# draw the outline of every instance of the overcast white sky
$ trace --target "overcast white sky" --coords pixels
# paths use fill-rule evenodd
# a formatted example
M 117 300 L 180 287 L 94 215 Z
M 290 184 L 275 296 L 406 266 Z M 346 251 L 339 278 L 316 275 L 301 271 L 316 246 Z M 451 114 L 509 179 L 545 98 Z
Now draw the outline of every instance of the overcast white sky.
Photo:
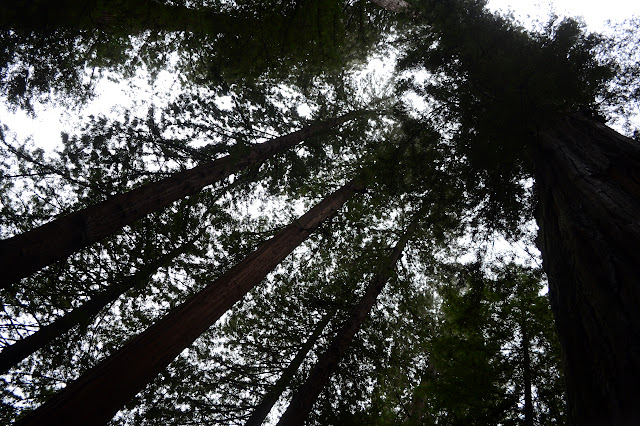
M 621 21 L 635 15 L 640 15 L 640 0 L 493 0 L 489 0 L 489 7 L 494 10 L 512 10 L 519 19 L 524 22 L 536 19 L 545 22 L 552 11 L 561 16 L 582 16 L 591 30 L 598 31 L 603 28 L 607 20 Z M 62 123 L 61 111 L 55 109 L 39 110 L 36 121 L 28 117 L 23 113 L 8 114 L 3 105 L 0 105 L 0 120 L 6 124 L 22 138 L 32 135 L 35 143 L 39 146 L 51 147 L 60 141 L 60 132 L 64 130 L 66 126 Z M 83 109 L 83 114 L 94 113 L 101 111 L 107 113 L 115 105 L 125 103 L 129 101 L 112 82 L 100 87 L 98 99 L 90 105 Z M 147 95 L 155 90 L 147 88 Z M 139 99 L 143 96 L 141 92 Z
M 533 18 L 541 18 L 542 20 L 549 15 L 549 12 L 553 11 L 561 16 L 582 16 L 591 30 L 597 31 L 601 30 L 607 20 L 618 21 L 624 20 L 634 15 L 640 15 L 640 1 L 636 0 L 535 0 L 531 1 L 527 0 L 489 0 L 489 8 L 496 10 L 502 9 L 504 10 L 511 9 L 520 17 L 525 21 L 528 15 Z

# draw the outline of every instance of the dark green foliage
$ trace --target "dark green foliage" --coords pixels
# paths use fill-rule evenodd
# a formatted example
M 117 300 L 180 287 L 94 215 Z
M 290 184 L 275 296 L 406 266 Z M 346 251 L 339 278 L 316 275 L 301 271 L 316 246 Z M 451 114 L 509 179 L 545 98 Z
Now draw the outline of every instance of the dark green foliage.
M 542 33 L 530 33 L 507 19 L 490 13 L 484 8 L 484 2 L 450 0 L 436 3 L 428 2 L 420 4 L 420 17 L 408 48 L 399 62 L 400 69 L 426 70 L 428 74 L 424 82 L 407 80 L 405 88 L 422 96 L 428 106 L 426 118 L 447 124 L 442 130 L 449 135 L 453 155 L 461 159 L 465 178 L 469 182 L 468 195 L 478 210 L 479 225 L 501 229 L 516 236 L 522 213 L 531 217 L 531 201 L 522 183 L 533 175 L 536 156 L 538 130 L 547 127 L 554 116 L 569 111 L 588 111 L 592 114 L 598 115 L 597 99 L 606 93 L 607 83 L 614 74 L 612 62 L 595 56 L 604 39 L 594 34 L 587 34 L 579 22 L 569 19 L 548 25 Z
M 257 5 L 253 2 L 211 2 L 198 8 L 178 2 L 172 5 L 151 1 L 118 1 L 78 2 L 61 0 L 53 3 L 33 0 L 14 11 L 12 6 L 0 14 L 0 80 L 3 93 L 10 104 L 31 109 L 35 100 L 44 101 L 52 95 L 55 99 L 62 95 L 67 102 L 80 103 L 92 94 L 92 85 L 96 78 L 106 71 L 110 78 L 120 80 L 129 78 L 142 68 L 152 80 L 162 69 L 171 69 L 180 74 L 181 84 L 220 88 L 224 90 L 232 85 L 250 82 L 278 84 L 282 82 L 308 88 L 313 86 L 313 78 L 323 74 L 339 74 L 346 67 L 363 61 L 381 37 L 381 30 L 387 26 L 387 16 L 365 2 L 319 1 L 313 0 L 296 2 L 262 1 Z
M 565 424 L 563 382 L 560 367 L 559 346 L 546 296 L 539 294 L 543 286 L 540 271 L 515 265 L 500 266 L 492 275 L 497 274 L 495 279 L 490 279 L 478 264 L 465 265 L 443 265 L 441 280 L 435 282 L 441 300 L 434 313 L 426 314 L 434 317 L 434 322 L 421 324 L 424 335 L 412 345 L 402 345 L 402 340 L 418 330 L 403 330 L 403 339 L 396 339 L 396 359 L 375 374 L 378 379 L 371 408 L 359 415 L 370 424 L 409 424 L 413 425 L 434 424 L 458 425 L 473 424 L 523 424 L 524 384 L 523 332 L 526 332 L 530 356 L 531 388 L 533 392 L 534 424 Z
M 244 156 L 252 144 L 349 111 L 366 110 L 358 122 L 317 138 L 142 220 L 110 238 L 28 278 L 1 294 L 0 341 L 3 347 L 55 320 L 115 283 L 121 283 L 171 251 L 185 245 L 185 251 L 149 273 L 119 299 L 16 366 L 3 379 L 1 420 L 7 424 L 25 414 L 245 257 L 315 201 L 352 176 L 359 175 L 368 188 L 330 220 L 221 320 L 186 350 L 115 417 L 111 424 L 241 424 L 270 390 L 325 316 L 331 319 L 286 387 L 271 417 L 273 421 L 324 350 L 405 226 L 405 219 L 420 213 L 424 221 L 376 306 L 313 409 L 308 424 L 562 424 L 566 421 L 558 346 L 540 271 L 511 264 L 453 263 L 452 257 L 477 250 L 477 239 L 500 235 L 512 240 L 524 236 L 535 204 L 532 178 L 539 160 L 539 135 L 559 115 L 575 112 L 596 122 L 623 102 L 637 101 L 637 61 L 633 62 L 637 23 L 617 39 L 587 33 L 577 20 L 554 21 L 538 32 L 527 31 L 509 19 L 486 12 L 484 1 L 458 0 L 411 2 L 412 10 L 390 25 L 389 14 L 365 1 L 215 1 L 154 3 L 124 1 L 95 3 L 94 12 L 46 17 L 48 30 L 31 32 L 30 24 L 0 15 L 0 85 L 9 104 L 33 111 L 34 102 L 51 97 L 73 105 L 88 99 L 97 78 L 103 73 L 122 81 L 143 68 L 153 80 L 162 69 L 179 70 L 175 90 L 165 107 L 150 107 L 140 115 L 123 111 L 117 119 L 89 116 L 77 132 L 62 135 L 62 149 L 51 155 L 27 142 L 16 142 L 4 127 L 0 147 L 0 227 L 4 238 L 116 194 L 223 155 Z M 370 99 L 363 89 L 357 65 L 386 42 L 400 48 L 399 71 L 426 71 L 404 76 L 393 96 L 381 89 L 384 99 Z M 411 91 L 426 100 L 423 112 L 395 101 Z M 623 60 L 606 53 L 619 45 Z M 532 391 L 530 410 L 525 410 L 528 388 Z M 300 114 L 299 106 L 309 107 L 311 115 Z

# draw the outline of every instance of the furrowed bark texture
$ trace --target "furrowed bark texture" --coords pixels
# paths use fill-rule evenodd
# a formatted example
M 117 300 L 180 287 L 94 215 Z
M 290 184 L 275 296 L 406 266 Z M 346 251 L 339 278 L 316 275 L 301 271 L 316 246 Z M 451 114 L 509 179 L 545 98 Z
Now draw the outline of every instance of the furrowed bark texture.
M 315 344 L 325 328 L 329 323 L 335 312 L 328 312 L 319 322 L 316 326 L 312 334 L 307 340 L 273 386 L 255 409 L 245 424 L 245 426 L 260 426 L 284 391 L 290 384 L 303 361 L 304 361 L 308 354 Z
M 327 218 L 334 214 L 362 185 L 352 181 L 333 193 L 261 246 L 245 259 L 184 303 L 171 310 L 165 317 L 131 340 L 122 348 L 65 388 L 37 410 L 17 424 L 24 425 L 91 425 L 104 424 L 112 418 L 121 407 L 157 375 L 175 358 L 250 290 L 259 283 L 290 253 L 298 246 Z
M 560 339 L 565 369 L 570 422 L 575 425 L 640 425 L 640 235 L 640 143 L 619 134 L 603 125 L 578 115 L 568 115 L 558 119 L 557 124 L 541 133 L 536 183 L 539 200 L 537 215 L 539 230 L 538 242 L 549 281 L 549 293 Z
M 297 391 L 285 412 L 278 423 L 279 426 L 303 425 L 317 398 L 333 373 L 350 345 L 355 335 L 370 312 L 383 288 L 391 276 L 394 268 L 418 222 L 414 221 L 397 244 L 385 264 L 384 270 L 374 278 L 367 287 L 363 296 L 351 312 L 349 317 L 343 326 L 333 339 L 331 344 L 319 359 L 306 381 Z
M 341 124 L 353 118 L 357 113 L 351 113 L 344 116 L 306 127 L 300 130 L 251 147 L 245 156 L 229 155 L 209 163 L 202 164 L 192 169 L 176 173 L 158 182 L 150 183 L 125 193 L 113 196 L 98 204 L 57 219 L 32 230 L 5 240 L 0 241 L 0 266 L 4 273 L 0 277 L 0 288 L 4 288 L 16 281 L 52 263 L 66 258 L 76 252 L 117 232 L 123 227 L 134 222 L 152 212 L 160 210 L 183 198 L 197 193 L 205 187 L 219 181 L 249 166 L 260 164 L 277 153 L 290 148 L 307 139 Z
M 63 335 L 75 327 L 89 322 L 103 309 L 133 287 L 147 283 L 151 275 L 161 267 L 169 263 L 178 256 L 186 251 L 193 242 L 189 242 L 175 249 L 144 266 L 141 270 L 117 283 L 111 285 L 103 291 L 95 295 L 85 303 L 67 313 L 50 324 L 42 327 L 34 333 L 4 348 L 0 354 L 0 374 L 4 373 L 24 359 L 43 347 L 49 344 L 58 337 Z

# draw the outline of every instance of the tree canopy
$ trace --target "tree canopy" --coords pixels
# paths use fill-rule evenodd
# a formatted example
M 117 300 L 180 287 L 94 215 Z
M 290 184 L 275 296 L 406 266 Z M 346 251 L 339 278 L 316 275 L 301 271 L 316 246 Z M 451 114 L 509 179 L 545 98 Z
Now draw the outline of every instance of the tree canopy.
M 512 17 L 491 13 L 483 0 L 373 1 L 29 1 L 0 7 L 0 96 L 9 107 L 35 114 L 34 105 L 65 105 L 79 115 L 77 127 L 62 134 L 59 148 L 47 151 L 3 126 L 0 130 L 0 250 L 3 271 L 0 320 L 1 422 L 8 424 L 277 424 L 392 424 L 439 425 L 636 424 L 640 419 L 637 382 L 640 378 L 640 332 L 637 243 L 640 239 L 640 145 L 631 123 L 639 97 L 638 20 L 631 20 L 608 35 L 588 33 L 580 20 L 552 18 L 536 30 L 526 29 Z M 126 84 L 168 71 L 177 77 L 169 98 L 156 105 L 83 117 L 81 111 L 102 77 Z M 391 67 L 381 77 L 368 65 L 378 57 Z M 625 122 L 627 137 L 605 126 Z

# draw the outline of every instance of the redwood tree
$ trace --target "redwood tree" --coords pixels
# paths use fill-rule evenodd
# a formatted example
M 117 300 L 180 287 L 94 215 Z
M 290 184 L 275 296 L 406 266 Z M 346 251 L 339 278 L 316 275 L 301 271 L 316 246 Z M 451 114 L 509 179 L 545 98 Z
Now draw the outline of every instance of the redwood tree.
M 73 309 L 49 324 L 42 326 L 34 333 L 17 341 L 10 345 L 4 347 L 0 353 L 0 374 L 5 373 L 16 364 L 56 339 L 64 335 L 73 328 L 88 323 L 103 309 L 131 289 L 142 284 L 161 267 L 172 262 L 177 257 L 189 249 L 193 244 L 193 240 L 184 243 L 165 254 L 159 256 L 148 264 L 143 265 L 139 271 L 132 275 L 123 278 L 118 282 L 113 283 L 78 307 Z
M 335 313 L 331 311 L 326 313 L 316 326 L 312 333 L 296 354 L 294 358 L 283 371 L 281 375 L 268 392 L 264 395 L 247 420 L 244 426 L 260 426 L 284 391 L 290 384 L 296 373 L 324 330 L 331 320 Z
M 177 356 L 205 331 L 252 288 L 256 285 L 299 245 L 326 219 L 336 211 L 357 191 L 363 189 L 363 185 L 355 181 L 350 181 L 320 202 L 305 214 L 274 236 L 241 262 L 182 304 L 173 309 L 163 318 L 131 340 L 122 348 L 62 390 L 46 403 L 18 423 L 23 425 L 68 424 L 99 424 L 107 421 L 131 398 L 158 374 Z
M 287 409 L 279 421 L 278 425 L 292 425 L 303 424 L 318 396 L 327 383 L 331 375 L 349 347 L 354 337 L 369 314 L 385 285 L 392 275 L 396 264 L 399 260 L 406 245 L 419 223 L 419 218 L 416 218 L 409 226 L 393 249 L 388 258 L 384 261 L 382 271 L 372 279 L 358 303 L 353 308 L 349 317 L 336 335 L 327 349 L 319 358 L 315 366 L 304 383 L 296 392 Z
M 178 200 L 197 193 L 206 186 L 222 180 L 230 175 L 250 166 L 259 165 L 271 157 L 309 138 L 344 123 L 360 113 L 350 113 L 337 118 L 306 127 L 298 131 L 250 147 L 246 154 L 240 148 L 237 154 L 232 154 L 210 162 L 206 162 L 189 170 L 178 172 L 167 178 L 141 186 L 131 191 L 113 196 L 100 203 L 59 218 L 39 227 L 19 235 L 0 241 L 0 266 L 6 271 L 0 279 L 0 288 L 4 288 L 14 282 L 54 262 L 64 259 L 75 252 L 107 237 L 148 214 L 166 207 Z
M 403 68 L 421 67 L 433 73 L 433 78 L 412 87 L 430 102 L 441 105 L 441 119 L 455 124 L 454 150 L 466 159 L 469 176 L 477 185 L 469 194 L 476 202 L 485 226 L 512 231 L 521 219 L 522 211 L 531 216 L 531 205 L 537 203 L 536 217 L 540 231 L 539 245 L 550 284 L 550 295 L 560 337 L 567 376 L 567 393 L 570 422 L 578 425 L 633 424 L 640 420 L 640 412 L 635 402 L 640 398 L 640 388 L 634 384 L 640 381 L 640 317 L 633 312 L 639 301 L 636 246 L 640 235 L 640 209 L 637 171 L 640 167 L 638 143 L 606 127 L 597 100 L 611 98 L 608 84 L 617 72 L 612 61 L 596 56 L 603 38 L 585 33 L 578 22 L 568 19 L 548 25 L 543 32 L 528 32 L 505 19 L 486 11 L 484 2 L 450 0 L 421 4 L 414 42 L 401 61 Z M 532 176 L 535 180 L 534 197 L 529 196 L 522 182 Z
M 640 304 L 640 290 L 638 269 L 640 253 L 637 249 L 640 238 L 640 143 L 621 135 L 602 124 L 579 115 L 566 115 L 558 119 L 554 126 L 540 133 L 540 155 L 535 176 L 539 203 L 536 215 L 540 229 L 538 241 L 549 281 L 551 302 L 562 347 L 571 419 L 577 425 L 636 425 L 640 417 L 640 408 L 637 403 L 640 398 L 640 315 L 637 308 Z

